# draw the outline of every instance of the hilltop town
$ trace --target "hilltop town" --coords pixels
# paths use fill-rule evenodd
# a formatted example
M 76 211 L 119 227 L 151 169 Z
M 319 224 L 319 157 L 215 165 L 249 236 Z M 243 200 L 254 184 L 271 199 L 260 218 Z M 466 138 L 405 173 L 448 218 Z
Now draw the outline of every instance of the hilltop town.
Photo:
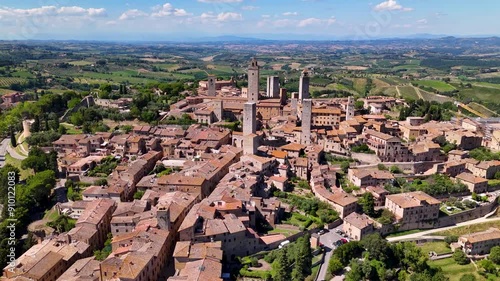
M 426 238 L 417 231 L 446 229 L 461 223 L 486 221 L 485 216 L 494 215 L 498 204 L 500 169 L 500 120 L 496 118 L 472 118 L 459 114 L 447 122 L 435 117 L 442 111 L 431 109 L 421 117 L 410 115 L 399 120 L 390 115 L 392 108 L 415 108 L 404 99 L 386 96 L 331 98 L 311 98 L 310 86 L 313 70 L 307 69 L 301 71 L 298 92 L 288 93 L 277 76 L 268 76 L 266 85 L 260 85 L 261 70 L 257 57 L 248 62 L 248 87 L 237 87 L 236 79 L 220 80 L 211 75 L 197 85 L 192 93 L 172 104 L 161 120 L 191 120 L 184 124 L 139 125 L 113 132 L 63 134 L 42 149 L 55 151 L 54 157 L 55 169 L 65 179 L 51 192 L 63 197 L 52 209 L 58 219 L 56 223 L 30 225 L 30 238 L 37 242 L 19 257 L 15 267 L 5 266 L 3 276 L 9 280 L 228 280 L 241 276 L 269 279 L 276 276 L 257 267 L 265 255 L 290 244 L 305 245 L 316 254 L 378 234 L 383 237 L 395 233 L 408 235 L 389 239 L 395 242 L 410 238 Z M 493 228 L 462 236 L 450 242 L 456 251 L 463 251 L 467 257 L 476 259 L 500 244 L 500 229 Z M 130 99 L 106 99 L 90 95 L 79 102 L 69 114 L 81 108 L 101 107 L 128 110 Z M 2 96 L 4 106 L 23 102 L 25 94 L 17 92 Z M 326 274 L 332 255 L 328 253 L 320 260 L 321 274 Z M 315 280 L 310 268 L 303 268 L 297 280 Z M 27 139 L 36 121 L 24 120 L 24 135 Z M 339 270 L 328 270 L 331 275 Z

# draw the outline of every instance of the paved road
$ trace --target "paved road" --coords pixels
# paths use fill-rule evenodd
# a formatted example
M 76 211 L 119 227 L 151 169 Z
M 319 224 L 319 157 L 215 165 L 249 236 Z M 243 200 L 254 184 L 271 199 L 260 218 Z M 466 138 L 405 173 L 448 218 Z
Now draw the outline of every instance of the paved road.
M 5 139 L 1 141 L 0 148 L 0 167 L 3 167 L 5 164 L 5 156 L 7 153 L 7 148 L 9 144 L 10 139 Z
M 23 160 L 28 157 L 24 156 L 23 156 L 16 152 L 10 145 L 7 145 L 7 149 L 6 149 L 8 154 L 14 158 L 19 160 Z M 3 141 L 7 140 L 8 143 L 10 143 L 10 139 L 6 139 Z
M 429 230 L 416 233 L 397 237 L 391 237 L 386 239 L 390 242 L 395 242 L 407 240 L 416 239 L 424 236 L 428 236 L 433 233 L 447 230 L 452 229 L 459 227 L 477 224 L 480 223 L 495 221 L 499 221 L 500 217 L 490 218 L 486 218 L 482 217 L 482 218 L 477 219 L 457 224 L 457 225 L 446 227 Z
M 331 230 L 327 233 L 326 233 L 320 237 L 320 243 L 322 243 L 325 247 L 326 253 L 324 261 L 320 268 L 320 271 L 316 280 L 319 281 L 325 280 L 325 278 L 327 271 L 328 265 L 334 249 L 333 243 L 342 238 L 344 238 L 335 232 L 336 229 L 342 229 L 342 225 L 339 226 Z

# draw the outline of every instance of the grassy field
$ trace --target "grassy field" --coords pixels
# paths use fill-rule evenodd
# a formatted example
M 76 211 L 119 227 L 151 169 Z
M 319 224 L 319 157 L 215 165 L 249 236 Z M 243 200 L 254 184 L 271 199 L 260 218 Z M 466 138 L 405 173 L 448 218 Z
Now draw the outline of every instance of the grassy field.
M 21 164 L 22 160 L 19 160 L 14 158 L 9 154 L 7 153 L 5 157 L 6 163 L 18 168 L 20 171 L 20 179 L 25 179 L 34 174 L 33 170 L 29 169 L 30 170 L 26 170 L 22 169 Z
M 420 92 L 424 100 L 431 101 L 435 101 L 439 103 L 443 103 L 449 101 L 453 102 L 454 101 L 452 98 L 445 96 L 439 95 L 425 91 L 421 89 L 419 89 Z
M 365 78 L 354 78 L 352 79 L 354 83 L 354 88 L 357 92 L 361 94 L 365 93 L 367 81 Z
M 465 98 L 469 98 L 473 101 L 498 101 L 500 97 L 500 89 L 473 86 L 472 88 L 460 89 L 460 95 L 464 97 Z
M 61 125 L 65 127 L 67 130 L 67 134 L 74 135 L 81 134 L 84 132 L 80 129 L 77 129 L 74 125 L 67 123 L 61 123 Z
M 56 208 L 52 208 L 52 209 L 46 211 L 44 217 L 42 218 L 49 221 L 53 221 L 58 218 L 59 214 L 58 213 L 55 209 Z
M 81 66 L 92 65 L 93 63 L 94 62 L 84 61 L 86 60 L 82 60 L 80 61 L 75 61 L 69 62 L 69 64 L 77 66 Z
M 432 80 L 422 80 L 418 81 L 414 81 L 416 84 L 428 87 L 430 87 L 439 91 L 442 92 L 452 91 L 456 89 L 456 88 L 442 81 Z
M 424 254 L 426 254 L 432 251 L 437 253 L 438 255 L 441 254 L 445 254 L 450 253 L 452 252 L 445 242 L 429 242 L 421 245 L 418 245 L 422 250 Z
M 485 116 L 492 117 L 498 116 L 498 114 L 482 105 L 478 104 L 478 103 L 473 102 L 468 104 L 468 106 L 474 110 L 478 111 L 480 113 L 484 114 Z
M 414 100 L 418 100 L 419 98 L 419 97 L 416 91 L 413 87 L 409 86 L 404 86 L 402 87 L 398 87 L 399 91 L 400 92 L 402 97 L 405 98 Z
M 490 221 L 492 222 L 488 222 L 472 225 L 464 226 L 439 232 L 434 233 L 434 235 L 439 236 L 449 236 L 454 235 L 458 236 L 471 233 L 483 231 L 488 229 L 491 227 L 500 227 L 500 221 Z
M 444 274 L 452 281 L 459 281 L 462 276 L 466 274 L 470 273 L 475 275 L 477 281 L 486 280 L 477 273 L 475 266 L 471 263 L 467 265 L 459 265 L 455 262 L 453 258 L 448 258 L 440 260 L 433 261 L 429 261 L 429 264 L 434 267 L 442 268 Z
M 300 232 L 300 230 L 282 229 L 277 228 L 268 232 L 268 234 L 282 234 L 286 236 L 287 237 L 291 236 L 299 232 Z

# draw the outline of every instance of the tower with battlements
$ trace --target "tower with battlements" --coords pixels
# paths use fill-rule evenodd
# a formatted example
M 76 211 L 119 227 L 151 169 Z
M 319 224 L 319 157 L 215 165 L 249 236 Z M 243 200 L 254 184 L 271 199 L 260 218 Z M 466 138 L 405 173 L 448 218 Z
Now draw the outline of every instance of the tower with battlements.
M 348 102 L 346 108 L 346 120 L 350 120 L 354 118 L 354 114 L 355 110 L 354 105 L 354 100 L 352 96 L 349 96 L 348 98 Z
M 274 98 L 279 98 L 280 96 L 280 90 L 279 77 L 275 76 L 268 76 L 267 79 L 267 94 L 266 92 L 267 97 Z
M 305 99 L 309 99 L 310 98 L 309 89 L 310 79 L 308 69 L 304 69 L 300 77 L 299 86 L 299 100 L 302 101 Z
M 244 104 L 243 117 L 243 148 L 244 154 L 256 154 L 258 146 L 258 137 L 256 134 L 257 121 L 256 118 L 257 108 L 255 102 L 248 102 Z
M 302 115 L 301 119 L 302 123 L 301 130 L 302 128 L 301 137 L 301 144 L 306 145 L 310 145 L 311 143 L 311 134 L 312 112 L 312 100 L 310 99 L 304 99 L 302 102 Z
M 248 71 L 248 92 L 247 94 L 248 102 L 257 102 L 259 98 L 259 84 L 260 72 L 260 68 L 256 59 L 254 58 L 253 58 L 249 66 Z
M 223 120 L 223 101 L 221 100 L 217 100 L 213 102 L 213 111 L 216 118 L 216 122 L 222 122 Z
M 216 96 L 216 82 L 217 80 L 215 76 L 209 74 L 207 84 L 208 89 L 207 94 L 209 96 Z

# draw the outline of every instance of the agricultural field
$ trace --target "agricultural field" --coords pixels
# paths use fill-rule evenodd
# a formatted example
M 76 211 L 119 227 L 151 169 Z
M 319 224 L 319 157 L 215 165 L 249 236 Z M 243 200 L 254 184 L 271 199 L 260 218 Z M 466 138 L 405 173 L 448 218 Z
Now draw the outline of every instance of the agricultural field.
M 398 87 L 399 93 L 400 93 L 402 98 L 414 100 L 416 100 L 420 99 L 419 95 L 417 93 L 414 87 L 410 86 L 405 86 L 401 87 Z
M 11 77 L 0 77 L 0 88 L 7 88 L 13 84 L 17 83 L 20 84 L 25 82 L 27 80 L 23 78 Z
M 423 86 L 427 87 L 432 88 L 440 92 L 449 92 L 455 90 L 456 88 L 449 84 L 443 81 L 431 80 L 419 80 L 417 81 L 413 81 L 413 83 L 420 85 L 418 86 Z
M 440 95 L 433 93 L 428 92 L 421 89 L 418 89 L 424 100 L 431 101 L 435 101 L 439 103 L 449 102 L 453 102 L 454 100 L 455 99 L 446 96 Z
M 469 103 L 468 106 L 474 110 L 475 110 L 484 115 L 490 117 L 494 117 L 498 116 L 498 113 L 495 112 L 480 104 L 473 102 Z

